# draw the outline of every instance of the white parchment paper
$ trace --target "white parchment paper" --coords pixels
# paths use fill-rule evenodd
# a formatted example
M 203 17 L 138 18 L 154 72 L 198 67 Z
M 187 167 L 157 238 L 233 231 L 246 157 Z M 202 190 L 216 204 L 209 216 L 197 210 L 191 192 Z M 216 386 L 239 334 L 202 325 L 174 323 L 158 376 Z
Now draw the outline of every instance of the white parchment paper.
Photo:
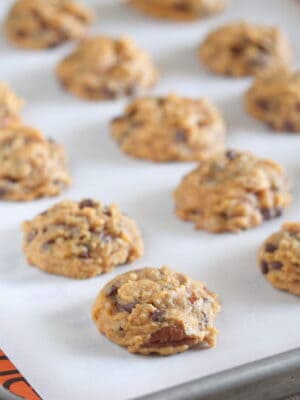
M 283 217 L 252 230 L 236 235 L 229 234 L 217 235 L 194 231 L 192 225 L 178 221 L 173 212 L 172 191 L 186 172 L 193 168 L 193 164 L 174 164 L 158 165 L 129 158 L 121 154 L 108 135 L 108 120 L 122 111 L 125 101 L 98 103 L 85 102 L 63 92 L 56 81 L 54 71 L 57 62 L 72 49 L 72 44 L 57 49 L 39 52 L 18 50 L 10 46 L 1 32 L 0 43 L 0 79 L 8 81 L 27 101 L 23 119 L 65 145 L 69 155 L 74 185 L 59 198 L 96 197 L 106 203 L 117 202 L 125 212 L 137 220 L 142 229 L 146 247 L 146 255 L 132 266 L 118 268 L 115 272 L 91 280 L 79 281 L 48 275 L 26 265 L 21 249 L 20 224 L 56 202 L 60 198 L 42 200 L 24 204 L 0 203 L 0 345 L 45 400 L 121 400 L 141 395 L 297 347 L 300 343 L 300 309 L 299 298 L 274 290 L 261 276 L 256 263 L 256 252 L 261 242 L 285 220 L 297 220 L 300 216 L 300 135 L 271 134 L 264 126 L 248 117 L 243 110 L 242 95 L 251 81 L 220 78 L 210 75 L 197 61 L 196 46 L 209 30 L 225 22 L 243 19 L 282 26 L 293 40 L 297 63 L 300 59 L 299 24 L 300 16 L 300 3 L 295 0 L 233 0 L 225 14 L 191 24 L 178 24 L 158 21 L 140 16 L 120 3 L 112 0 L 85 1 L 97 10 L 98 19 L 92 32 L 116 35 L 130 34 L 152 54 L 162 73 L 161 82 L 152 93 L 163 94 L 173 91 L 186 95 L 208 97 L 220 107 L 228 124 L 228 142 L 231 147 L 251 150 L 262 156 L 270 157 L 284 164 L 293 183 L 294 202 Z M 134 267 L 160 266 L 165 264 L 203 281 L 220 296 L 224 308 L 216 321 L 220 332 L 217 347 L 210 350 L 189 352 L 168 358 L 134 356 L 97 333 L 90 317 L 90 308 L 96 295 L 103 285 L 117 274 L 127 271 Z M 0 14 L 2 19 L 11 0 L 0 0 Z

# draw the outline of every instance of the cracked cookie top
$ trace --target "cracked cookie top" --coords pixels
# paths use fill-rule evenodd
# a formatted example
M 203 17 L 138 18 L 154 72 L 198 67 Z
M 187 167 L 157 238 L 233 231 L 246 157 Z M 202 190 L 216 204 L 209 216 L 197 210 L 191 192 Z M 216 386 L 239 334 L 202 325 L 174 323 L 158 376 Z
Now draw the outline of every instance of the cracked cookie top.
M 18 125 L 21 121 L 20 113 L 23 107 L 24 103 L 23 99 L 22 99 L 15 94 L 6 83 L 0 81 L 0 129 L 5 128 L 12 125 Z
M 213 325 L 215 316 L 219 311 L 220 307 L 216 295 L 209 291 L 202 282 L 192 280 L 185 275 L 176 272 L 166 267 L 158 269 L 154 268 L 146 268 L 126 273 L 118 276 L 107 284 L 100 292 L 93 306 L 92 315 L 98 329 L 110 339 L 120 345 L 128 348 L 130 352 L 145 354 L 157 353 L 163 355 L 169 355 L 184 351 L 191 347 L 198 345 L 207 347 L 214 346 L 217 332 Z
M 74 1 L 68 0 L 18 0 L 10 10 L 7 17 L 5 26 L 7 36 L 11 42 L 20 47 L 31 49 L 38 49 L 51 48 L 71 39 L 79 39 L 85 36 L 88 26 L 93 18 L 93 14 L 85 7 Z
M 294 222 L 285 222 L 279 231 L 273 234 L 264 242 L 259 251 L 259 264 L 262 272 L 273 286 L 281 290 L 287 291 L 293 294 L 300 296 L 300 223 Z
M 264 221 L 280 216 L 290 203 L 291 198 L 287 176 L 283 168 L 274 161 L 260 158 L 249 152 L 229 150 L 210 159 L 183 178 L 174 195 L 177 215 L 182 219 L 193 221 L 198 229 L 203 229 L 214 232 L 237 231 L 250 228 L 260 224 Z
M 291 72 L 284 70 L 279 70 L 264 75 L 257 78 L 246 94 L 245 99 L 246 110 L 257 119 L 267 124 L 272 130 L 296 133 L 300 133 L 300 72 Z
M 37 130 L 33 128 L 24 126 L 14 126 L 3 129 L 0 129 L 0 199 L 5 200 L 26 201 L 35 199 L 41 197 L 58 195 L 64 187 L 70 185 L 70 178 L 66 166 L 66 156 L 63 148 L 51 139 L 47 139 Z
M 134 7 L 141 12 L 148 15 L 159 18 L 175 20 L 180 21 L 193 20 L 209 16 L 223 11 L 228 1 L 226 0 L 151 0 L 128 0 L 128 4 Z
M 114 119 L 111 124 L 111 134 L 124 152 L 135 157 L 155 161 L 189 161 L 198 160 L 202 161 L 214 154 L 224 149 L 225 133 L 225 124 L 218 110 L 208 100 L 185 98 L 173 94 L 165 97 L 146 97 L 135 100 L 127 106 L 123 115 Z
M 92 199 L 85 199 L 79 202 L 71 201 L 62 201 L 36 217 L 32 220 L 23 223 L 24 241 L 24 251 L 29 263 L 47 272 L 79 279 L 88 278 L 110 271 L 116 266 L 131 262 L 143 255 L 143 243 L 137 226 L 134 221 L 123 214 L 116 205 L 106 206 Z
M 205 66 L 216 74 L 240 77 L 241 76 L 255 75 L 267 71 L 279 68 L 289 68 L 292 58 L 292 53 L 291 46 L 288 39 L 282 31 L 275 27 L 271 27 L 255 25 L 245 22 L 238 22 L 223 26 L 210 33 L 200 46 L 199 51 L 200 59 Z
M 59 63 L 57 70 L 58 77 L 65 88 L 74 94 L 85 99 L 92 100 L 99 100 L 112 99 L 123 96 L 132 96 L 141 90 L 154 86 L 158 79 L 158 72 L 152 61 L 147 53 L 139 48 L 132 39 L 123 37 L 118 39 L 103 36 L 91 38 L 84 40 L 74 52 Z

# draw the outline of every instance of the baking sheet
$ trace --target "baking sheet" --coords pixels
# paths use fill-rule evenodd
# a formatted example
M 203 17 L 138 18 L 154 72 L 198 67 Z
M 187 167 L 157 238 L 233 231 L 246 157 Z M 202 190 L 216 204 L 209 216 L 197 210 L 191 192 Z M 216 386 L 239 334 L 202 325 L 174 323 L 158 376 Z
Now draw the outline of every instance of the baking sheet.
M 272 289 L 261 276 L 256 264 L 256 253 L 260 243 L 284 221 L 298 219 L 300 207 L 299 156 L 300 136 L 273 134 L 244 113 L 242 105 L 242 94 L 249 84 L 249 79 L 236 80 L 215 77 L 206 72 L 198 63 L 195 49 L 199 41 L 211 29 L 225 22 L 245 18 L 253 21 L 282 26 L 292 39 L 298 64 L 300 60 L 299 25 L 300 5 L 297 0 L 233 1 L 225 14 L 204 21 L 188 24 L 178 24 L 152 20 L 140 16 L 116 0 L 87 0 L 97 11 L 98 19 L 92 30 L 96 33 L 133 36 L 141 46 L 149 50 L 162 72 L 160 84 L 152 93 L 163 94 L 173 91 L 186 95 L 208 97 L 220 107 L 228 124 L 228 146 L 251 150 L 262 156 L 270 157 L 284 164 L 293 183 L 294 202 L 282 217 L 255 229 L 235 235 L 231 234 L 214 235 L 195 231 L 191 224 L 178 221 L 173 212 L 172 192 L 184 174 L 193 168 L 194 164 L 173 164 L 159 165 L 131 159 L 120 153 L 108 134 L 108 120 L 120 113 L 126 101 L 99 103 L 84 102 L 63 92 L 57 83 L 53 71 L 58 61 L 71 50 L 72 44 L 44 52 L 22 51 L 9 46 L 1 33 L 0 42 L 0 79 L 8 81 L 27 101 L 23 119 L 65 145 L 69 155 L 74 185 L 58 198 L 40 200 L 26 204 L 0 203 L 0 345 L 44 400 L 126 399 L 139 396 L 274 354 L 298 347 L 300 325 L 299 298 Z M 90 308 L 100 288 L 116 275 L 134 268 L 146 266 L 160 266 L 165 264 L 203 281 L 220 296 L 224 308 L 215 322 L 220 331 L 217 348 L 190 352 L 168 358 L 139 356 L 130 354 L 98 334 L 90 318 Z M 48 275 L 26 265 L 21 249 L 20 223 L 38 213 L 63 198 L 79 199 L 83 197 L 96 197 L 106 203 L 117 202 L 126 213 L 135 218 L 141 227 L 146 247 L 145 257 L 129 266 L 119 268 L 107 275 L 86 281 L 79 281 Z M 12 1 L 1 0 L 0 12 L 1 18 Z

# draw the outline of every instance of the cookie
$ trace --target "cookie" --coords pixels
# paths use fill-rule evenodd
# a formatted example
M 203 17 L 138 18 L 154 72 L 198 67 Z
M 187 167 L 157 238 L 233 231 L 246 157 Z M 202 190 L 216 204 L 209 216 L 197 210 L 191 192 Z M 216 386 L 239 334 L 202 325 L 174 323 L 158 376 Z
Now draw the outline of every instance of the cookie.
M 280 216 L 291 201 L 288 180 L 284 170 L 280 165 L 270 160 L 260 158 L 248 152 L 230 150 L 221 153 L 204 163 L 184 177 L 174 194 L 175 199 L 177 216 L 181 219 L 194 222 L 197 228 L 217 233 L 222 232 L 238 232 L 261 224 L 265 221 Z
M 18 0 L 9 11 L 5 24 L 6 35 L 10 41 L 19 47 L 29 49 L 42 49 L 55 47 L 71 39 L 79 39 L 85 36 L 87 29 L 93 18 L 93 14 L 85 7 L 74 1 L 68 0 Z
M 111 124 L 112 137 L 116 140 L 123 152 L 133 157 L 156 161 L 182 161 L 205 160 L 214 154 L 224 149 L 225 133 L 225 124 L 217 109 L 211 103 L 204 99 L 193 99 L 181 97 L 174 95 L 156 98 L 148 97 L 137 99 L 128 105 L 123 115 L 113 120 Z
M 275 27 L 270 27 L 250 24 L 245 22 L 239 22 L 226 25 L 210 33 L 200 46 L 199 55 L 202 62 L 208 69 L 217 74 L 238 77 L 255 75 L 260 73 L 278 68 L 289 68 L 292 58 L 292 50 L 288 39 L 282 31 Z
M 70 184 L 70 178 L 66 166 L 66 156 L 63 148 L 52 140 L 44 138 L 40 132 L 34 128 L 23 126 L 13 126 L 0 130 L 0 200 L 27 201 L 42 197 L 54 196 L 60 193 L 62 189 Z
M 274 287 L 291 293 L 300 296 L 300 223 L 293 223 L 289 222 L 282 225 L 281 230 L 273 234 L 264 242 L 259 251 L 259 263 L 262 273 L 266 278 Z
M 76 50 L 59 63 L 57 70 L 57 75 L 63 86 L 69 91 L 75 95 L 88 100 L 102 100 L 113 99 L 124 96 L 130 96 L 135 94 L 141 90 L 154 86 L 158 79 L 158 72 L 148 54 L 144 51 L 138 48 L 134 41 L 129 38 L 114 39 L 109 37 L 102 36 L 88 39 L 82 42 Z
M 122 214 L 117 205 L 105 206 L 93 199 L 85 199 L 79 202 L 71 201 L 62 201 L 33 219 L 23 224 L 24 240 L 23 248 L 29 264 L 37 267 L 46 272 L 78 279 L 88 278 L 111 271 L 114 267 L 131 262 L 143 255 L 143 243 L 137 226 L 133 220 Z
M 300 72 L 289 72 L 280 70 L 258 77 L 252 86 L 247 92 L 245 98 L 245 105 L 247 112 L 255 118 L 267 124 L 272 129 L 276 131 L 282 131 L 287 132 L 300 133 Z
M 23 100 L 14 93 L 10 88 L 10 87 L 3 82 L 0 82 L 0 129 L 5 128 L 12 125 L 17 125 L 21 123 L 20 113 L 22 109 L 24 104 Z
M 132 6 L 144 14 L 159 18 L 180 21 L 185 21 L 194 20 L 209 16 L 223 11 L 228 1 L 226 0 L 128 0 L 128 4 Z
M 127 348 L 130 352 L 148 355 L 152 353 L 163 355 L 170 355 L 185 351 L 192 347 L 211 347 L 215 345 L 217 332 L 214 326 L 214 319 L 220 308 L 216 295 L 208 290 L 202 282 L 192 280 L 187 276 L 173 271 L 166 267 L 158 269 L 154 268 L 146 268 L 126 273 L 118 276 L 108 283 L 100 292 L 93 306 L 92 317 L 99 331 L 104 334 L 111 340 L 119 345 Z

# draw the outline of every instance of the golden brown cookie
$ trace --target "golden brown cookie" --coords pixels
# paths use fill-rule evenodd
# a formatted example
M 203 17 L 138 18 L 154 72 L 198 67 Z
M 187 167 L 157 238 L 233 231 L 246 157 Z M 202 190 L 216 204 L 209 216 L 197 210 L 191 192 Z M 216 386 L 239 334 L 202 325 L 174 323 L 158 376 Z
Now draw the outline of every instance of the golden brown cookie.
M 90 100 L 99 100 L 114 99 L 118 97 L 133 95 L 142 90 L 154 86 L 158 79 L 158 72 L 147 53 L 139 48 L 132 39 L 128 38 L 115 39 L 103 36 L 91 38 L 83 41 L 73 53 L 60 62 L 57 69 L 58 78 L 66 89 L 77 96 Z
M 217 74 L 237 77 L 253 75 L 277 68 L 289 68 L 292 58 L 292 52 L 290 42 L 283 32 L 278 28 L 251 24 L 246 22 L 238 22 L 229 24 L 217 29 L 208 35 L 199 47 L 199 55 L 202 62 L 208 69 Z
M 66 156 L 63 148 L 52 140 L 44 138 L 40 132 L 33 128 L 24 126 L 12 126 L 4 129 L 0 129 L 0 200 L 27 201 L 42 197 L 54 196 L 60 193 L 64 187 L 70 185 L 70 178 L 66 166 Z
M 119 145 L 123 152 L 135 157 L 155 161 L 182 161 L 205 160 L 212 155 L 224 149 L 225 133 L 225 124 L 217 109 L 205 99 L 193 99 L 181 97 L 173 94 L 166 97 L 146 97 L 135 100 L 127 106 L 123 115 L 113 120 L 111 124 L 111 132 L 113 137 Z
M 51 48 L 72 39 L 79 39 L 85 36 L 88 26 L 93 18 L 93 14 L 85 7 L 72 0 L 18 0 L 9 11 L 5 24 L 5 28 L 8 39 L 17 46 L 29 49 L 38 49 Z
M 5 128 L 12 125 L 17 125 L 21 123 L 20 113 L 22 109 L 24 104 L 23 100 L 14 93 L 10 88 L 10 87 L 3 82 L 0 82 L 0 129 Z
M 194 222 L 197 228 L 217 233 L 229 231 L 235 232 L 259 225 L 265 221 L 280 216 L 291 201 L 288 180 L 285 172 L 280 165 L 271 160 L 259 158 L 251 153 L 232 150 L 229 150 L 216 156 L 204 163 L 184 177 L 174 194 L 175 199 L 177 216 L 182 219 Z
M 100 292 L 93 306 L 92 316 L 99 331 L 104 334 L 111 340 L 119 345 L 126 347 L 131 352 L 147 355 L 153 353 L 164 355 L 170 355 L 185 351 L 192 347 L 211 347 L 215 345 L 217 332 L 214 326 L 214 319 L 220 308 L 216 295 L 208 290 L 202 282 L 192 280 L 187 276 L 164 267 L 159 269 L 153 268 L 146 268 L 126 273 L 118 276 L 108 283 Z
M 259 251 L 259 264 L 262 272 L 270 283 L 275 287 L 281 290 L 287 291 L 293 294 L 300 296 L 300 223 L 294 223 L 288 222 L 282 225 L 281 230 L 273 234 L 264 242 Z
M 154 17 L 179 21 L 185 21 L 194 20 L 222 12 L 229 0 L 128 0 L 128 4 L 132 6 L 143 13 Z
M 85 199 L 79 202 L 71 201 L 62 201 L 33 219 L 23 224 L 24 240 L 24 251 L 29 264 L 33 265 L 49 273 L 80 279 L 88 278 L 111 271 L 114 267 L 131 262 L 143 255 L 143 243 L 137 226 L 133 220 L 122 214 L 117 205 L 105 206 L 98 202 L 91 199 Z
M 280 70 L 258 77 L 246 94 L 245 99 L 245 104 L 247 112 L 257 119 L 267 124 L 272 130 L 279 131 L 300 133 L 300 72 L 290 72 Z

